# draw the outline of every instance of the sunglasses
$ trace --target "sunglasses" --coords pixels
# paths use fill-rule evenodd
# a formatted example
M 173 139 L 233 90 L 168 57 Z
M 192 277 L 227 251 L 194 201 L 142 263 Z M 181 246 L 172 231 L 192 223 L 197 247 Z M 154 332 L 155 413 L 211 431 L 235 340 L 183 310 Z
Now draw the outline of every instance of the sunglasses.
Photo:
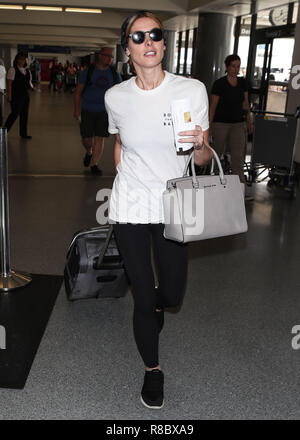
M 157 42 L 162 40 L 163 38 L 163 33 L 162 29 L 158 28 L 155 28 L 149 31 L 136 31 L 128 35 L 128 37 L 132 39 L 132 41 L 136 44 L 141 44 L 145 41 L 146 37 L 147 32 L 148 33 L 151 40 Z

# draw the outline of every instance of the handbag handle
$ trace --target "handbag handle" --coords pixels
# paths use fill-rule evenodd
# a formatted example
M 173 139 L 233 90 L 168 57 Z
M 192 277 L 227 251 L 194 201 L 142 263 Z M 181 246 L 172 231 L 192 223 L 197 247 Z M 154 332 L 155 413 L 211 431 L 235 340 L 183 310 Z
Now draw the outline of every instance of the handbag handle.
M 188 175 L 188 167 L 191 160 L 192 177 L 193 185 L 196 188 L 200 187 L 199 186 L 196 176 L 194 158 L 194 150 L 190 155 L 186 164 L 184 172 L 183 177 L 187 177 Z M 223 169 L 219 158 L 217 154 L 213 148 L 209 147 L 212 151 L 214 155 L 213 159 L 212 160 L 211 175 L 213 175 L 214 161 L 215 159 L 216 161 L 219 169 L 219 173 L 221 184 L 225 185 L 226 183 L 226 178 L 225 178 Z

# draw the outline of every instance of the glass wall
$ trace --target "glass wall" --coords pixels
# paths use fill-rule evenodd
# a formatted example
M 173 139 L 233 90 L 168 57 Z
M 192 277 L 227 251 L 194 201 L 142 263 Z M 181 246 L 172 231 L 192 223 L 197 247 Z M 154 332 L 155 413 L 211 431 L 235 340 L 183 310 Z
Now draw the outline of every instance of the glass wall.
M 294 38 L 277 38 L 273 40 L 272 51 L 272 56 L 270 70 L 267 100 L 266 110 L 271 111 L 284 113 L 286 108 L 288 84 L 292 62 L 292 59 L 294 47 Z
M 299 2 L 295 2 L 294 5 L 294 7 L 292 19 L 292 23 L 296 23 L 297 22 L 298 10 L 299 6 Z
M 180 51 L 180 60 L 179 69 L 178 73 L 182 75 L 184 74 L 184 68 L 185 50 L 186 32 L 182 32 L 181 46 Z
M 241 66 L 240 75 L 244 76 L 245 77 L 246 76 L 248 57 L 250 39 L 251 19 L 251 15 L 247 15 L 249 16 L 242 17 L 241 20 L 241 24 L 239 40 L 238 49 L 237 54 L 240 56 L 241 60 Z
M 299 1 L 294 3 L 286 4 L 281 6 L 264 10 L 258 12 L 257 15 L 256 29 L 266 28 L 270 27 L 287 25 L 289 23 L 295 23 L 297 19 L 298 10 L 299 6 Z M 251 15 L 241 17 L 240 34 L 238 44 L 238 50 L 237 52 L 241 59 L 241 68 L 240 75 L 246 76 L 250 39 L 251 19 Z
M 174 59 L 173 72 L 182 75 L 190 76 L 192 73 L 193 54 L 194 48 L 194 38 L 196 38 L 196 32 L 194 32 L 194 29 L 178 32 L 176 34 L 176 44 L 175 55 Z
M 172 72 L 170 73 L 176 73 L 178 61 L 179 45 L 179 32 L 176 32 L 175 53 L 174 58 Z
M 193 52 L 193 46 L 194 34 L 194 30 L 190 30 L 189 32 L 188 45 L 187 50 L 186 69 L 186 74 L 191 76 L 192 72 Z

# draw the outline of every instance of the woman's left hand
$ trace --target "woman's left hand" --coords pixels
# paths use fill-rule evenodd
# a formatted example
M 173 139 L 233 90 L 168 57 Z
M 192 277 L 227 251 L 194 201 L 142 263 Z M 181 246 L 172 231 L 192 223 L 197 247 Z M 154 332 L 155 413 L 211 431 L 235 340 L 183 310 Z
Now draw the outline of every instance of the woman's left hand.
M 213 153 L 209 145 L 205 143 L 204 135 L 201 127 L 197 125 L 194 130 L 190 130 L 179 132 L 179 136 L 189 136 L 183 139 L 179 139 L 179 142 L 186 143 L 186 142 L 193 143 L 194 148 L 195 152 L 194 159 L 196 165 L 203 166 L 210 162 L 213 156 Z
M 181 143 L 193 143 L 195 149 L 200 149 L 203 147 L 204 143 L 204 139 L 203 132 L 200 126 L 196 125 L 195 129 L 193 130 L 182 131 L 177 134 L 180 136 L 189 136 L 178 140 Z

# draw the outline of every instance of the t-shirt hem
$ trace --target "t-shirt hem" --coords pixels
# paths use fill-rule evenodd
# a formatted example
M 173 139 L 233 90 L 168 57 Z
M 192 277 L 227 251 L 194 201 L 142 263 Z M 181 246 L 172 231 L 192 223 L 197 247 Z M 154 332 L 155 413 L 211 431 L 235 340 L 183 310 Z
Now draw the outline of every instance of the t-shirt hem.
M 164 219 L 152 220 L 154 219 L 137 219 L 131 218 L 133 219 L 120 218 L 116 219 L 116 218 L 109 217 L 108 220 L 108 222 L 116 223 L 133 224 L 162 224 L 164 223 Z

